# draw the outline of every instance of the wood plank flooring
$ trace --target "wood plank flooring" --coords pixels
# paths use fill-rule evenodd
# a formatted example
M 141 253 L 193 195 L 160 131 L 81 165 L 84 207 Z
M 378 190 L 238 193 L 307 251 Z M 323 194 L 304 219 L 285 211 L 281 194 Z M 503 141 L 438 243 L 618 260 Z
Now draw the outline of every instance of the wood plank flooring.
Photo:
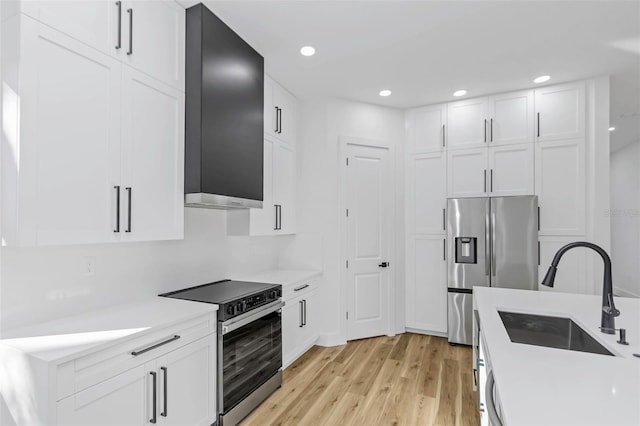
M 352 341 L 345 345 L 327 348 L 314 346 L 284 371 L 282 387 L 272 395 L 242 422 L 241 426 L 284 425 L 463 425 L 478 425 L 477 396 L 473 391 L 471 367 L 472 351 L 470 347 L 450 346 L 445 338 L 406 333 L 390 337 L 386 336 Z

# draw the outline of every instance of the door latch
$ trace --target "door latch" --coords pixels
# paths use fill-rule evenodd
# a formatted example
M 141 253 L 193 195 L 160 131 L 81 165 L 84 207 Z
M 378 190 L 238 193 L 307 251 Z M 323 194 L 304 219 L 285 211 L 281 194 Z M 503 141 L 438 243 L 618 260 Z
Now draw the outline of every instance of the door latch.
M 378 265 L 378 266 L 382 268 L 385 268 L 391 265 L 390 264 L 389 262 L 382 262 L 382 263 Z

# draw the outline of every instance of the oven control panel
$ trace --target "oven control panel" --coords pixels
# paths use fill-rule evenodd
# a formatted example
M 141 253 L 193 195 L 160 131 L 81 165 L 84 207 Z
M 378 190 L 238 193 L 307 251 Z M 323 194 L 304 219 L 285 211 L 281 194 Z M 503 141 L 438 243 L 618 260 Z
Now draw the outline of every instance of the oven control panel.
M 224 304 L 224 306 L 220 306 L 219 315 L 219 320 L 224 321 L 243 314 L 259 307 L 277 300 L 282 296 L 281 286 L 273 286 L 277 288 L 266 290 L 244 297 L 240 298 Z

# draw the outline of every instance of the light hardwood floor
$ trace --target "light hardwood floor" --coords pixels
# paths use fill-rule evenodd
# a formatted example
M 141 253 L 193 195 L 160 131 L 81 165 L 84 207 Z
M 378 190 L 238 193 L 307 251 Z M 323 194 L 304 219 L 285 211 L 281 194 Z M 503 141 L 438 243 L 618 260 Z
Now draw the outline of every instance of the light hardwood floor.
M 407 333 L 391 337 L 386 336 L 352 341 L 345 345 L 327 348 L 314 346 L 284 371 L 283 385 L 242 422 L 242 426 L 275 425 L 478 425 L 477 396 L 472 387 L 473 379 L 471 369 L 472 350 L 468 347 L 450 346 L 445 338 Z

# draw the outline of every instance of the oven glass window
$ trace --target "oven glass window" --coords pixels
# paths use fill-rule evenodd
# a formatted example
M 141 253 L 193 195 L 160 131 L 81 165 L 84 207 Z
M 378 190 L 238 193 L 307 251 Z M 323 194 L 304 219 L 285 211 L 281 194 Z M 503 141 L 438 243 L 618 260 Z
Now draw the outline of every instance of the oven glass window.
M 281 312 L 273 312 L 223 336 L 223 408 L 225 412 L 232 408 L 255 389 L 261 385 L 282 367 L 282 345 Z

